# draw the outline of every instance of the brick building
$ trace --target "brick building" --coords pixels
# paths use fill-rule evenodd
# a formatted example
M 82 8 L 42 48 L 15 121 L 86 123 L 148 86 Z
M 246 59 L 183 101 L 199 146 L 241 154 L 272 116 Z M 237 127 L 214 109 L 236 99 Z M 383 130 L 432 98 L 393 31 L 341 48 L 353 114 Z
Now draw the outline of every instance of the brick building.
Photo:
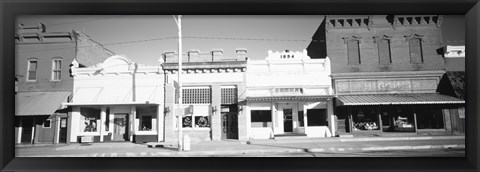
M 178 109 L 177 95 L 178 86 L 176 86 L 178 70 L 178 54 L 172 51 L 166 51 L 161 60 L 163 64 L 161 64 L 165 74 L 165 142 L 176 142 L 178 138 L 178 130 L 176 113 L 180 110 L 183 115 L 181 128 L 184 135 L 189 135 L 192 141 L 208 140 L 237 139 L 245 140 L 247 138 L 245 125 L 246 121 L 246 117 L 244 111 L 244 105 L 238 104 L 239 100 L 245 99 L 245 89 L 246 53 L 247 49 L 236 49 L 236 57 L 229 58 L 223 57 L 223 50 L 219 49 L 215 49 L 209 52 L 201 52 L 198 50 L 192 50 L 182 55 L 182 66 L 183 73 L 181 77 L 182 89 L 182 107 Z
M 389 15 L 380 15 L 376 16 L 326 16 L 313 38 L 308 48 L 311 58 L 324 58 L 328 56 L 331 60 L 332 78 L 335 92 L 338 97 L 336 103 L 336 114 L 338 118 L 339 134 L 351 133 L 356 134 L 374 134 L 379 135 L 394 132 L 406 132 L 414 134 L 445 134 L 452 133 L 452 123 L 451 116 L 444 112 L 450 110 L 457 111 L 458 107 L 464 105 L 464 101 L 453 97 L 439 94 L 436 91 L 440 79 L 445 72 L 445 61 L 441 54 L 442 46 L 441 27 L 442 16 L 434 15 L 419 15 L 411 16 Z
M 16 81 L 15 134 L 16 138 L 15 143 L 40 143 L 45 142 L 50 143 L 67 142 L 67 113 L 69 109 L 61 106 L 61 103 L 68 102 L 71 98 L 71 94 L 73 87 L 73 79 L 70 74 L 70 70 L 69 66 L 75 58 L 81 66 L 90 65 L 96 62 L 102 61 L 114 53 L 106 49 L 100 44 L 91 39 L 86 35 L 77 31 L 65 32 L 46 32 L 46 25 L 40 24 L 37 26 L 25 26 L 19 23 L 15 37 L 15 47 L 16 55 L 15 67 Z

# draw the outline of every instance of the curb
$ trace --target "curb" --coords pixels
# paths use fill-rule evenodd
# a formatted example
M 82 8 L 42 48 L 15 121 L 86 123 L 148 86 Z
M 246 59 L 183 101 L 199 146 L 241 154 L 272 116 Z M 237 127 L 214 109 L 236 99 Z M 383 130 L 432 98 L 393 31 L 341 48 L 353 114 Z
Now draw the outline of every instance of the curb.
M 260 140 L 251 140 L 247 141 L 247 144 L 264 143 L 272 143 L 270 142 L 279 143 L 292 143 L 313 142 L 321 142 L 325 143 L 338 142 L 355 142 L 376 141 L 398 141 L 419 140 L 446 140 L 465 139 L 465 136 L 418 136 L 414 137 L 383 137 L 377 138 L 373 137 L 347 138 L 338 138 L 334 137 L 330 138 L 305 138 L 293 140 L 280 140 L 276 139 Z
M 377 151 L 400 150 L 411 150 L 434 149 L 464 149 L 466 145 L 451 144 L 453 145 L 433 145 L 411 146 L 396 146 L 378 147 L 356 148 L 321 148 L 299 149 L 282 149 L 260 150 L 236 150 L 214 151 L 197 151 L 175 152 L 145 152 L 135 153 L 131 152 L 121 153 L 103 153 L 81 154 L 72 154 L 54 155 L 50 155 L 44 156 L 45 155 L 18 156 L 21 157 L 157 157 L 161 156 L 168 157 L 175 157 L 206 156 L 217 156 L 248 155 L 270 154 L 274 154 L 305 153 L 325 153 L 355 151 L 361 152 L 362 151 Z

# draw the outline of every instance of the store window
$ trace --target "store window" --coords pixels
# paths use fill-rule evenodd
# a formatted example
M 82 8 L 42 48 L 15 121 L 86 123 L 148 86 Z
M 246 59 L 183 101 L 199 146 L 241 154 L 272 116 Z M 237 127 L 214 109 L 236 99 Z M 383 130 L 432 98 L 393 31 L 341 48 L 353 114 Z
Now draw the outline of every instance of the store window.
M 415 64 L 416 63 L 423 63 L 424 58 L 423 60 L 422 44 L 421 39 L 417 38 L 412 38 L 408 40 L 409 44 L 410 58 L 411 63 Z
M 417 127 L 419 129 L 444 129 L 444 118 L 441 109 L 416 109 Z
M 100 121 L 100 109 L 93 108 L 81 107 L 80 110 L 81 117 L 80 118 L 80 126 L 81 132 L 97 132 L 98 125 L 97 125 Z
M 206 128 L 210 127 L 210 121 L 209 116 L 205 115 L 193 115 L 189 116 L 184 116 L 182 119 L 182 127 L 185 128 L 192 128 L 192 124 L 194 124 L 194 128 Z
M 136 110 L 136 114 L 137 118 L 139 121 L 138 130 L 141 131 L 154 131 L 155 127 L 154 126 L 154 119 L 156 118 L 157 112 L 157 107 L 137 107 Z
M 383 65 L 387 64 L 391 64 L 391 53 L 390 44 L 390 40 L 386 39 L 381 39 L 377 40 L 378 49 L 379 63 L 379 64 L 383 64 Z
M 272 122 L 271 111 L 269 110 L 251 110 L 251 127 L 253 128 L 270 127 L 272 126 Z
M 362 108 L 364 109 L 359 109 L 353 110 L 353 130 L 357 131 L 360 130 L 380 130 L 379 119 L 376 109 L 372 108 Z
M 61 79 L 61 71 L 62 59 L 58 58 L 52 60 L 52 81 L 60 81 Z
M 360 56 L 360 52 L 359 45 L 360 41 L 358 40 L 348 40 L 347 43 L 347 47 L 348 63 L 349 65 L 353 65 L 360 64 L 361 63 Z
M 43 128 L 51 128 L 51 119 L 46 119 L 43 123 Z
M 327 126 L 328 124 L 326 120 L 327 119 L 326 109 L 308 109 L 307 112 L 307 125 L 310 126 Z
M 38 61 L 35 59 L 29 59 L 28 62 L 27 77 L 27 81 L 36 81 L 37 77 L 37 65 Z

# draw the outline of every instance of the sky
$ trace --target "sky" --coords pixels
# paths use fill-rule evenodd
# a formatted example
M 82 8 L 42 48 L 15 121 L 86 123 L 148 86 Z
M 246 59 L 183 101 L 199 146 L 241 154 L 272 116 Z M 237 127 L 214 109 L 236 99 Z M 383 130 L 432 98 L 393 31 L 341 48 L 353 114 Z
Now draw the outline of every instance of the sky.
M 213 49 L 223 49 L 225 57 L 234 57 L 236 48 L 246 48 L 248 58 L 257 60 L 266 58 L 268 50 L 277 51 L 282 51 L 287 49 L 291 51 L 301 51 L 307 47 L 313 35 L 323 19 L 324 15 L 280 15 L 270 16 L 266 15 L 256 16 L 252 15 L 242 16 L 226 16 L 182 15 L 183 52 L 194 49 L 198 49 L 202 52 L 209 52 Z M 170 15 L 145 16 L 141 15 L 118 15 L 114 16 L 98 15 L 87 15 L 37 16 L 20 16 L 16 21 L 30 27 L 41 23 L 45 24 L 47 32 L 67 32 L 73 30 L 81 31 L 117 54 L 125 56 L 135 62 L 147 65 L 156 65 L 162 54 L 166 51 L 178 51 L 178 29 L 174 17 Z M 463 45 L 465 37 L 465 21 L 463 16 L 444 16 L 442 23 L 442 34 L 445 45 Z

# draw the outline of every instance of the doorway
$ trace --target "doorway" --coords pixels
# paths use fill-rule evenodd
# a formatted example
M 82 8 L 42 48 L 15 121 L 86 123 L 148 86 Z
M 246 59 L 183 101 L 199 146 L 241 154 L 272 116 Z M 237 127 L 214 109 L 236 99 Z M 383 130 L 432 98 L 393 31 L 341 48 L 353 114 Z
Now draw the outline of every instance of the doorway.
M 222 106 L 222 110 L 221 114 L 222 120 L 222 139 L 238 139 L 238 111 L 235 104 L 235 106 Z
M 114 123 L 113 130 L 114 128 L 113 137 L 113 141 L 127 141 L 128 136 L 127 132 L 128 124 L 127 114 L 114 114 Z
M 60 122 L 59 137 L 59 143 L 66 143 L 67 141 L 67 118 L 60 118 Z
M 283 122 L 284 126 L 283 124 L 284 131 L 285 133 L 289 133 L 293 132 L 293 118 L 292 109 L 283 109 Z
M 32 143 L 33 139 L 33 135 L 34 129 L 33 130 L 34 125 L 33 121 L 33 117 L 23 117 L 21 120 L 22 131 L 21 132 L 21 143 Z

